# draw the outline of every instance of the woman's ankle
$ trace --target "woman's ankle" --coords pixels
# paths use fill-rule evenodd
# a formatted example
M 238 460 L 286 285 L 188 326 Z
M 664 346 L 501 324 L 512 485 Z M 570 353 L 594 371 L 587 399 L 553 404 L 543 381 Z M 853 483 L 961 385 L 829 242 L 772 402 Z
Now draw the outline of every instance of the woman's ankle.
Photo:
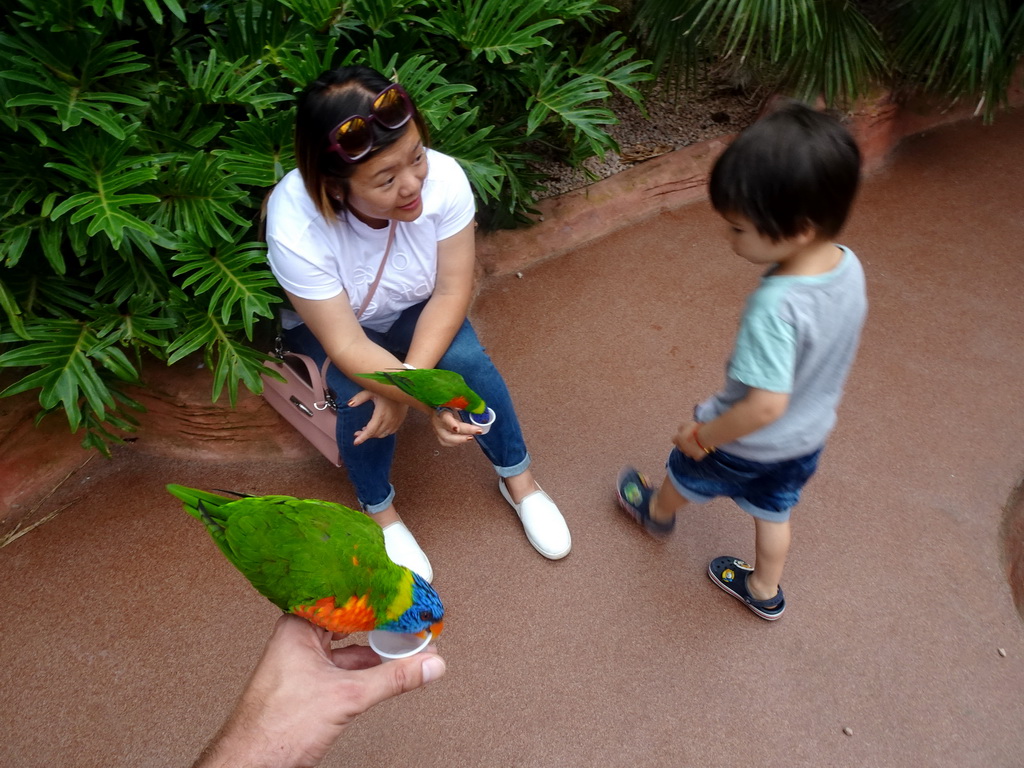
M 401 518 L 398 514 L 393 503 L 387 508 L 376 513 L 369 515 L 383 528 L 395 522 L 401 522 Z
M 539 489 L 539 485 L 535 481 L 531 470 L 528 468 L 518 475 L 512 477 L 504 478 L 505 485 L 514 502 L 519 504 L 525 496 Z

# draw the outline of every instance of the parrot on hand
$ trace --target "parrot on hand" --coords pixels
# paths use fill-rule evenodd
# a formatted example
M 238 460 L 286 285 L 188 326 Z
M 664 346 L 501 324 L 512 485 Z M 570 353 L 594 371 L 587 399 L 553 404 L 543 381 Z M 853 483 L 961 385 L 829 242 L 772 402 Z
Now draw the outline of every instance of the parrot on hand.
M 166 489 L 183 503 L 186 512 L 203 523 L 221 551 L 261 594 L 282 610 L 306 618 L 315 625 L 334 632 L 349 633 L 376 629 L 436 637 L 442 631 L 444 610 L 440 598 L 431 585 L 408 568 L 393 563 L 387 555 L 382 528 L 367 515 L 337 503 L 279 495 L 228 497 L 170 483 Z
M 394 385 L 413 398 L 433 408 L 446 407 L 481 415 L 486 409 L 486 404 L 467 384 L 462 375 L 456 372 L 440 369 L 402 369 L 393 371 L 380 371 L 373 373 L 356 374 L 363 378 Z

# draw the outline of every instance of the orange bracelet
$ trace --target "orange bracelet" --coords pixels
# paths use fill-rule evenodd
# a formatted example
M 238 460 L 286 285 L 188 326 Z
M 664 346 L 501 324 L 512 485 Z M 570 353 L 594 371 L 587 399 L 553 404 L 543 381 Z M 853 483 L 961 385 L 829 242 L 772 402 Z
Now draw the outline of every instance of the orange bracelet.
M 699 427 L 703 424 L 699 423 L 694 428 L 692 436 L 694 441 L 698 446 L 706 454 L 711 454 L 716 449 L 712 448 L 710 449 L 701 444 L 698 435 Z

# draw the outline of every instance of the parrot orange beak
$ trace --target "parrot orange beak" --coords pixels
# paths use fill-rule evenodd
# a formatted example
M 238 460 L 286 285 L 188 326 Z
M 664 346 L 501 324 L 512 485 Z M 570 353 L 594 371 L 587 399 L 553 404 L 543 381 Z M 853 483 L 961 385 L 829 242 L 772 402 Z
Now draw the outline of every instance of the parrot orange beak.
M 431 625 L 429 631 L 432 639 L 438 637 L 441 633 L 443 629 L 443 620 L 435 622 Z M 426 638 L 428 629 L 416 634 L 417 637 Z

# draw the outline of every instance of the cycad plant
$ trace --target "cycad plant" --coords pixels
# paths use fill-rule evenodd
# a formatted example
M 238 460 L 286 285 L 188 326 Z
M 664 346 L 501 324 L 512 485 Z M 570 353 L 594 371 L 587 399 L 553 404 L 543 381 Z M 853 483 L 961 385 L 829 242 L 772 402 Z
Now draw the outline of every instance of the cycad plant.
M 459 159 L 471 179 L 485 220 L 515 220 L 528 210 L 540 181 L 530 168 L 539 147 L 555 147 L 573 163 L 616 148 L 605 128 L 616 121 L 606 104 L 614 90 L 640 102 L 637 87 L 652 75 L 608 23 L 615 8 L 590 0 L 11 0 L 0 36 L 0 369 L 8 384 L 0 395 L 39 390 L 40 415 L 63 411 L 73 432 L 85 428 L 84 444 L 104 451 L 135 425 L 130 387 L 138 384 L 143 355 L 173 363 L 200 352 L 213 375 L 212 397 L 237 398 L 239 382 L 258 392 L 265 354 L 252 344 L 258 324 L 269 322 L 280 299 L 259 236 L 259 208 L 268 190 L 293 166 L 291 134 L 295 93 L 325 69 L 358 62 L 398 77 L 423 109 L 435 146 Z
M 637 0 L 633 25 L 643 49 L 670 83 L 691 85 L 713 65 L 742 71 L 762 89 L 782 89 L 811 102 L 820 97 L 830 106 L 844 106 L 880 85 L 903 92 L 923 92 L 949 99 L 974 98 L 989 121 L 1004 100 L 1024 47 L 1024 4 L 1018 0 Z

